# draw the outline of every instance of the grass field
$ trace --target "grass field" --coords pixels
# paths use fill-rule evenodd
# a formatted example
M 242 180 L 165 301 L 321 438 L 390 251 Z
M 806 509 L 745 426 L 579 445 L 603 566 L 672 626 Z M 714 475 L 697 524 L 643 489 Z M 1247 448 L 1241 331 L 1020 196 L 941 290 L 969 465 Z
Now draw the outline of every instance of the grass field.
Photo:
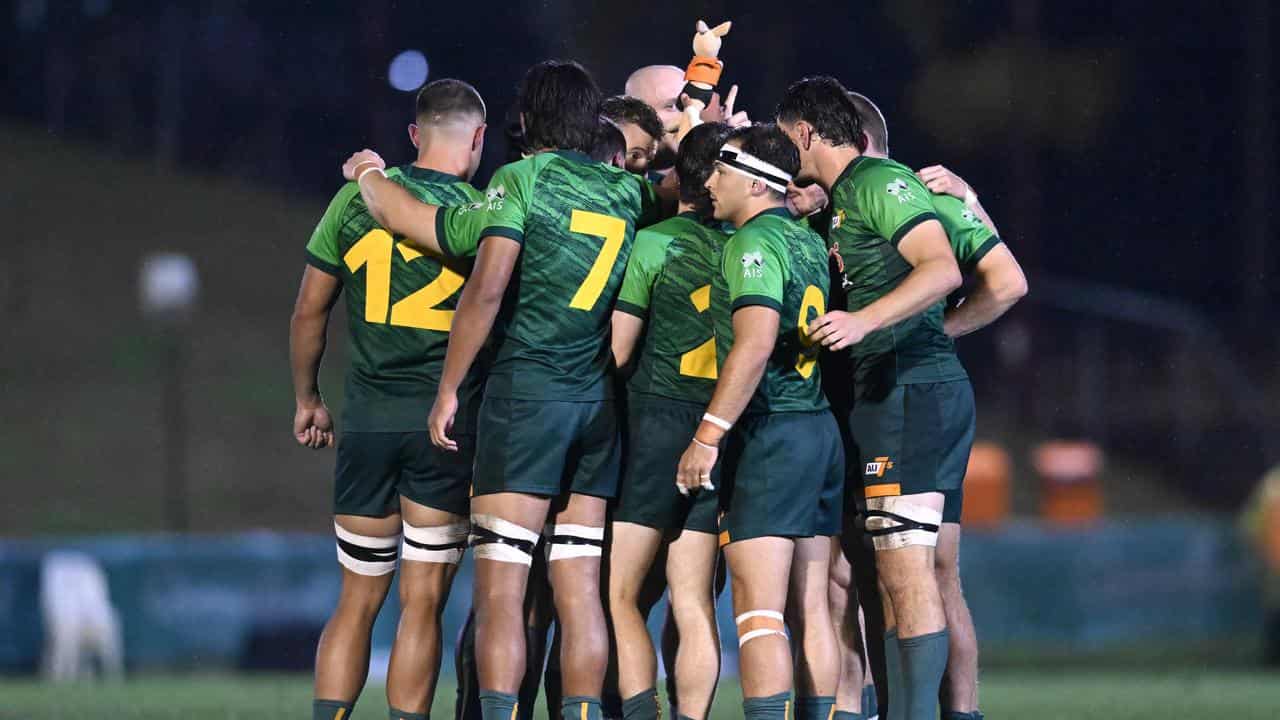
M 1229 718 L 1233 720 L 1273 720 L 1280 717 L 1280 674 L 1256 672 L 1149 672 L 1130 670 L 1071 672 L 988 672 L 982 686 L 983 710 L 991 720 L 1166 720 L 1170 718 Z M 301 675 L 230 676 L 159 676 L 138 678 L 119 685 L 54 687 L 30 680 L 0 680 L 0 720 L 29 720 L 99 718 L 221 720 L 310 718 L 310 678 Z M 353 720 L 382 720 L 387 716 L 381 687 L 370 686 L 353 716 Z M 712 718 L 718 720 L 741 717 L 737 684 L 726 684 L 719 694 Z M 452 718 L 452 687 L 440 690 L 434 718 Z

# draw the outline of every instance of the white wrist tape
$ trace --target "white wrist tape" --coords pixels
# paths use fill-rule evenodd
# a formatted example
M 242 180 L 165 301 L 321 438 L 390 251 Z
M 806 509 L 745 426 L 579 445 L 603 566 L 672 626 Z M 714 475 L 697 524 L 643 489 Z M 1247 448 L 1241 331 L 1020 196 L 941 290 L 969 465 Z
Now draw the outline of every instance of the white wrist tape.
M 966 191 L 963 199 L 964 205 L 971 207 L 978 203 L 978 197 L 971 187 L 966 185 Z
M 702 419 L 718 427 L 727 432 L 731 430 L 734 425 L 730 422 L 708 412 L 703 415 Z
M 373 164 L 371 167 L 367 168 L 359 173 L 356 180 L 358 185 L 364 176 L 371 172 L 379 172 L 385 179 L 387 176 L 385 171 Z
M 692 438 L 692 442 L 702 448 L 709 450 L 719 450 L 716 446 L 699 441 L 696 437 Z

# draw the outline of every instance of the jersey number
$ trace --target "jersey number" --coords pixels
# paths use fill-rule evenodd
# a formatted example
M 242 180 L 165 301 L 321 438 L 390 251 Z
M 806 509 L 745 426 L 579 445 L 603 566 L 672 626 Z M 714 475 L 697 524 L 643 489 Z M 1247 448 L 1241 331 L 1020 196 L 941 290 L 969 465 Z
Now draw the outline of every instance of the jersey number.
M 364 318 L 366 322 L 380 324 L 388 322 L 388 308 L 390 308 L 389 325 L 449 332 L 455 311 L 436 308 L 463 287 L 466 278 L 443 265 L 440 273 L 430 284 L 390 305 L 392 253 L 395 248 L 407 263 L 421 257 L 421 253 L 401 243 L 395 243 L 391 235 L 383 229 L 374 229 L 365 235 L 348 250 L 343 259 L 348 268 L 353 274 L 364 266 L 366 275 Z
M 626 231 L 625 220 L 607 215 L 575 209 L 571 214 L 569 229 L 572 232 L 604 238 L 604 242 L 586 277 L 570 302 L 570 308 L 590 311 L 598 300 L 612 272 L 614 263 L 622 246 Z
M 810 309 L 816 310 L 817 317 L 825 313 L 825 300 L 821 291 L 818 287 L 811 285 L 806 288 L 797 320 L 800 341 L 805 348 L 809 348 L 813 344 L 808 334 L 809 314 Z M 817 353 L 800 352 L 795 367 L 797 371 L 803 378 L 807 379 L 811 377 L 817 362 Z
M 716 350 L 716 343 L 714 333 L 711 338 L 697 347 L 681 355 L 679 371 L 681 375 L 709 379 L 717 379 Z M 710 285 L 704 285 L 690 294 L 690 300 L 699 313 L 703 313 L 707 311 L 710 305 Z

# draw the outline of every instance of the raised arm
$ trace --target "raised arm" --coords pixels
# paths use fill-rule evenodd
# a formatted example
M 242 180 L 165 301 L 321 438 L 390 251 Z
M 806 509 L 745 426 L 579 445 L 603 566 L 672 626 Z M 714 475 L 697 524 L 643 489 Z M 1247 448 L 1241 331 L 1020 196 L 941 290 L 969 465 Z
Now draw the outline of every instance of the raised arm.
M 839 350 L 859 342 L 869 333 L 916 315 L 943 299 L 961 284 L 962 278 L 943 227 L 937 219 L 928 219 L 916 225 L 899 241 L 898 252 L 914 267 L 896 288 L 857 312 L 831 311 L 816 319 L 810 326 L 810 337 L 828 349 Z
M 343 165 L 343 177 L 357 182 L 363 199 L 371 215 L 380 226 L 404 238 L 405 243 L 419 250 L 439 256 L 444 255 L 436 234 L 436 220 L 439 207 L 419 201 L 403 187 L 387 178 L 384 171 L 385 163 L 374 151 L 366 149 L 352 155 Z
M 1028 293 L 1028 286 L 1026 278 L 1019 264 L 1007 245 L 1002 243 L 995 246 L 980 259 L 974 270 L 976 285 L 959 306 L 947 310 L 944 320 L 944 331 L 951 337 L 959 337 L 973 332 L 995 321 Z
M 334 440 L 332 420 L 319 389 L 318 374 L 326 344 L 327 326 L 330 312 L 340 292 L 341 284 L 338 278 L 309 265 L 305 269 L 290 323 L 290 361 L 296 406 L 293 427 L 294 436 L 298 443 L 316 450 L 332 445 Z
M 457 442 L 449 437 L 458 406 L 457 392 L 489 335 L 520 253 L 521 244 L 507 237 L 489 236 L 482 240 L 471 275 L 463 290 L 454 315 L 444 365 L 436 399 L 429 416 L 429 426 L 432 442 L 440 448 L 452 451 L 458 450 Z

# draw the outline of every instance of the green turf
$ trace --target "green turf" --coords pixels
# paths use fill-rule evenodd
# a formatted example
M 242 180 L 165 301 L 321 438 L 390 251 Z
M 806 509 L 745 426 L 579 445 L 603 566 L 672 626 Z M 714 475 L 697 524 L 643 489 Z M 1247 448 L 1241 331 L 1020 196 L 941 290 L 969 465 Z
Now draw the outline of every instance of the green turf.
M 1074 670 L 1061 672 L 987 672 L 982 687 L 983 709 L 990 720 L 1091 720 L 1166 720 L 1170 718 L 1252 720 L 1280 718 L 1280 675 L 1257 672 L 1153 672 L 1117 670 L 1083 672 Z M 50 686 L 31 680 L 0 680 L 0 720 L 107 718 L 218 720 L 310 718 L 310 681 L 306 676 L 271 676 L 159 676 L 134 679 L 119 685 L 89 686 Z M 381 720 L 387 716 L 381 687 L 371 686 L 353 716 L 353 720 Z M 711 717 L 716 720 L 741 717 L 737 683 L 723 687 Z M 441 688 L 434 718 L 452 717 L 452 688 Z

